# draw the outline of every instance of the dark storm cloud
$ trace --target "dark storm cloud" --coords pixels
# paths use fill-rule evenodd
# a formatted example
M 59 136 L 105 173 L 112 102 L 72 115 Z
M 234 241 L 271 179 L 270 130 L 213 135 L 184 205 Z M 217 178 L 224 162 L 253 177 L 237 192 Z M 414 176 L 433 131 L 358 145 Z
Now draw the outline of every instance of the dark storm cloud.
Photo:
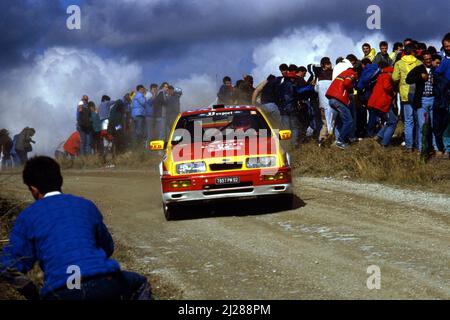
M 295 0 L 291 1 L 256 1 L 252 0 L 242 1 L 223 0 L 185 1 L 141 1 L 137 3 L 132 1 L 111 6 L 107 0 L 97 0 L 88 4 L 86 10 L 88 17 L 86 27 L 95 30 L 91 35 L 95 41 L 108 48 L 123 50 L 134 58 L 149 58 L 162 55 L 177 56 L 192 45 L 209 43 L 213 45 L 225 41 L 235 41 L 245 45 L 248 40 L 268 40 L 287 29 L 311 25 L 325 26 L 330 23 L 337 23 L 347 32 L 360 35 L 371 31 L 366 28 L 367 12 L 368 5 L 378 4 L 382 11 L 382 31 L 389 40 L 401 40 L 410 36 L 420 39 L 438 38 L 448 31 L 448 12 L 450 12 L 450 2 L 431 3 L 423 0 L 395 1 L 376 1 L 372 0 L 310 1 Z
M 1 32 L 0 39 L 0 67 L 4 68 L 8 66 L 13 66 L 25 62 L 27 58 L 31 58 L 42 45 L 45 45 L 47 36 L 52 34 L 53 30 L 57 29 L 58 23 L 64 21 L 62 15 L 66 11 L 55 1 L 36 1 L 17 0 L 13 1 L 0 1 L 0 28 Z
M 307 26 L 326 26 L 331 23 L 338 23 L 343 30 L 351 35 L 359 35 L 370 32 L 366 27 L 367 14 L 366 10 L 369 5 L 376 4 L 382 8 L 382 31 L 389 41 L 402 40 L 409 36 L 421 39 L 439 38 L 450 29 L 448 17 L 450 10 L 450 2 L 446 1 L 433 2 L 420 0 L 401 1 L 349 0 L 334 1 L 328 0 L 317 1 L 303 0 L 249 0 L 245 1 L 219 0 L 145 0 L 135 1 L 87 0 L 82 2 L 82 29 L 78 31 L 68 31 L 65 26 L 67 15 L 63 6 L 58 1 L 2 1 L 0 7 L 2 18 L 0 24 L 2 31 L 0 38 L 2 64 L 14 65 L 24 60 L 27 54 L 32 55 L 37 51 L 53 45 L 88 48 L 109 56 L 124 56 L 134 60 L 159 59 L 163 58 L 176 59 L 200 48 L 213 51 L 215 56 L 225 44 L 241 45 L 247 49 L 256 42 L 267 41 L 286 30 Z

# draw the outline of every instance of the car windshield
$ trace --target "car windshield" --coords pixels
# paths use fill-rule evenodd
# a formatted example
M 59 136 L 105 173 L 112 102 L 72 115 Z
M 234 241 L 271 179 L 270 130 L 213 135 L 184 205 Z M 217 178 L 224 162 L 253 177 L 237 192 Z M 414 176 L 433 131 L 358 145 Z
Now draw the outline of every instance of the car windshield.
M 255 110 L 230 110 L 228 111 L 212 111 L 200 114 L 187 116 L 180 118 L 177 124 L 173 139 L 176 140 L 181 134 L 185 130 L 183 137 L 188 133 L 190 136 L 190 142 L 209 141 L 214 141 L 210 137 L 220 135 L 227 139 L 231 139 L 238 138 L 243 135 L 247 137 L 262 136 L 271 137 L 271 132 L 270 127 L 261 114 Z

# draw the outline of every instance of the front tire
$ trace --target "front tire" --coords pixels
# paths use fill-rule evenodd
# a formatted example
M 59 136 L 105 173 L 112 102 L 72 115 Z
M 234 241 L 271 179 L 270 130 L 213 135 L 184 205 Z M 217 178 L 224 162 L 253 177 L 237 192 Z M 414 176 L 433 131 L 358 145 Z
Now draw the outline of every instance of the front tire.
M 164 204 L 163 202 L 163 209 L 166 220 L 169 221 L 174 220 L 175 216 L 175 206 L 172 204 Z
M 294 194 L 292 193 L 288 194 L 283 194 L 279 196 L 278 201 L 280 201 L 279 203 L 279 207 L 283 210 L 285 211 L 292 210 L 294 206 Z

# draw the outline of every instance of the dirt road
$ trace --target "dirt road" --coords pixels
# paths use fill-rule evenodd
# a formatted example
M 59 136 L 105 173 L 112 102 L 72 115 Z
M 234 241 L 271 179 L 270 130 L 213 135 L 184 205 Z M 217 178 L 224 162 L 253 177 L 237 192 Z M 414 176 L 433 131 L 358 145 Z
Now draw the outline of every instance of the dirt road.
M 400 190 L 380 186 L 314 178 L 297 178 L 295 190 L 297 195 L 296 208 L 290 211 L 277 212 L 270 203 L 258 201 L 222 203 L 214 212 L 212 207 L 195 208 L 182 220 L 166 222 L 161 207 L 159 179 L 156 171 L 97 170 L 93 171 L 65 171 L 65 192 L 81 195 L 94 200 L 102 211 L 115 239 L 125 244 L 136 258 L 133 266 L 154 275 L 181 292 L 180 298 L 191 299 L 394 299 L 400 298 L 450 299 L 450 196 Z M 381 289 L 368 290 L 366 283 L 368 277 L 367 268 L 375 264 L 381 269 Z M 7 189 L 25 198 L 29 197 L 18 176 L 10 175 Z

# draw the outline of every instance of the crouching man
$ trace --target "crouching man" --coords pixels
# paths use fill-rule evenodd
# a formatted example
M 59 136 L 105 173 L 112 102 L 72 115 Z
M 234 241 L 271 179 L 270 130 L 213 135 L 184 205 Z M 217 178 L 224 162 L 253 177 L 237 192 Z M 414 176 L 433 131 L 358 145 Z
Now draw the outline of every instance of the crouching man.
M 103 217 L 94 203 L 88 200 L 61 192 L 63 181 L 59 165 L 56 161 L 48 157 L 39 156 L 28 160 L 23 171 L 23 180 L 36 201 L 19 215 L 11 232 L 9 245 L 5 247 L 0 257 L 0 280 L 5 280 L 15 286 L 17 290 L 29 299 L 57 300 L 100 299 L 151 299 L 151 290 L 146 278 L 137 274 L 120 270 L 119 263 L 110 258 L 114 250 L 113 240 L 103 221 Z M 37 261 L 44 273 L 44 284 L 39 296 L 35 285 L 23 275 L 32 269 Z

